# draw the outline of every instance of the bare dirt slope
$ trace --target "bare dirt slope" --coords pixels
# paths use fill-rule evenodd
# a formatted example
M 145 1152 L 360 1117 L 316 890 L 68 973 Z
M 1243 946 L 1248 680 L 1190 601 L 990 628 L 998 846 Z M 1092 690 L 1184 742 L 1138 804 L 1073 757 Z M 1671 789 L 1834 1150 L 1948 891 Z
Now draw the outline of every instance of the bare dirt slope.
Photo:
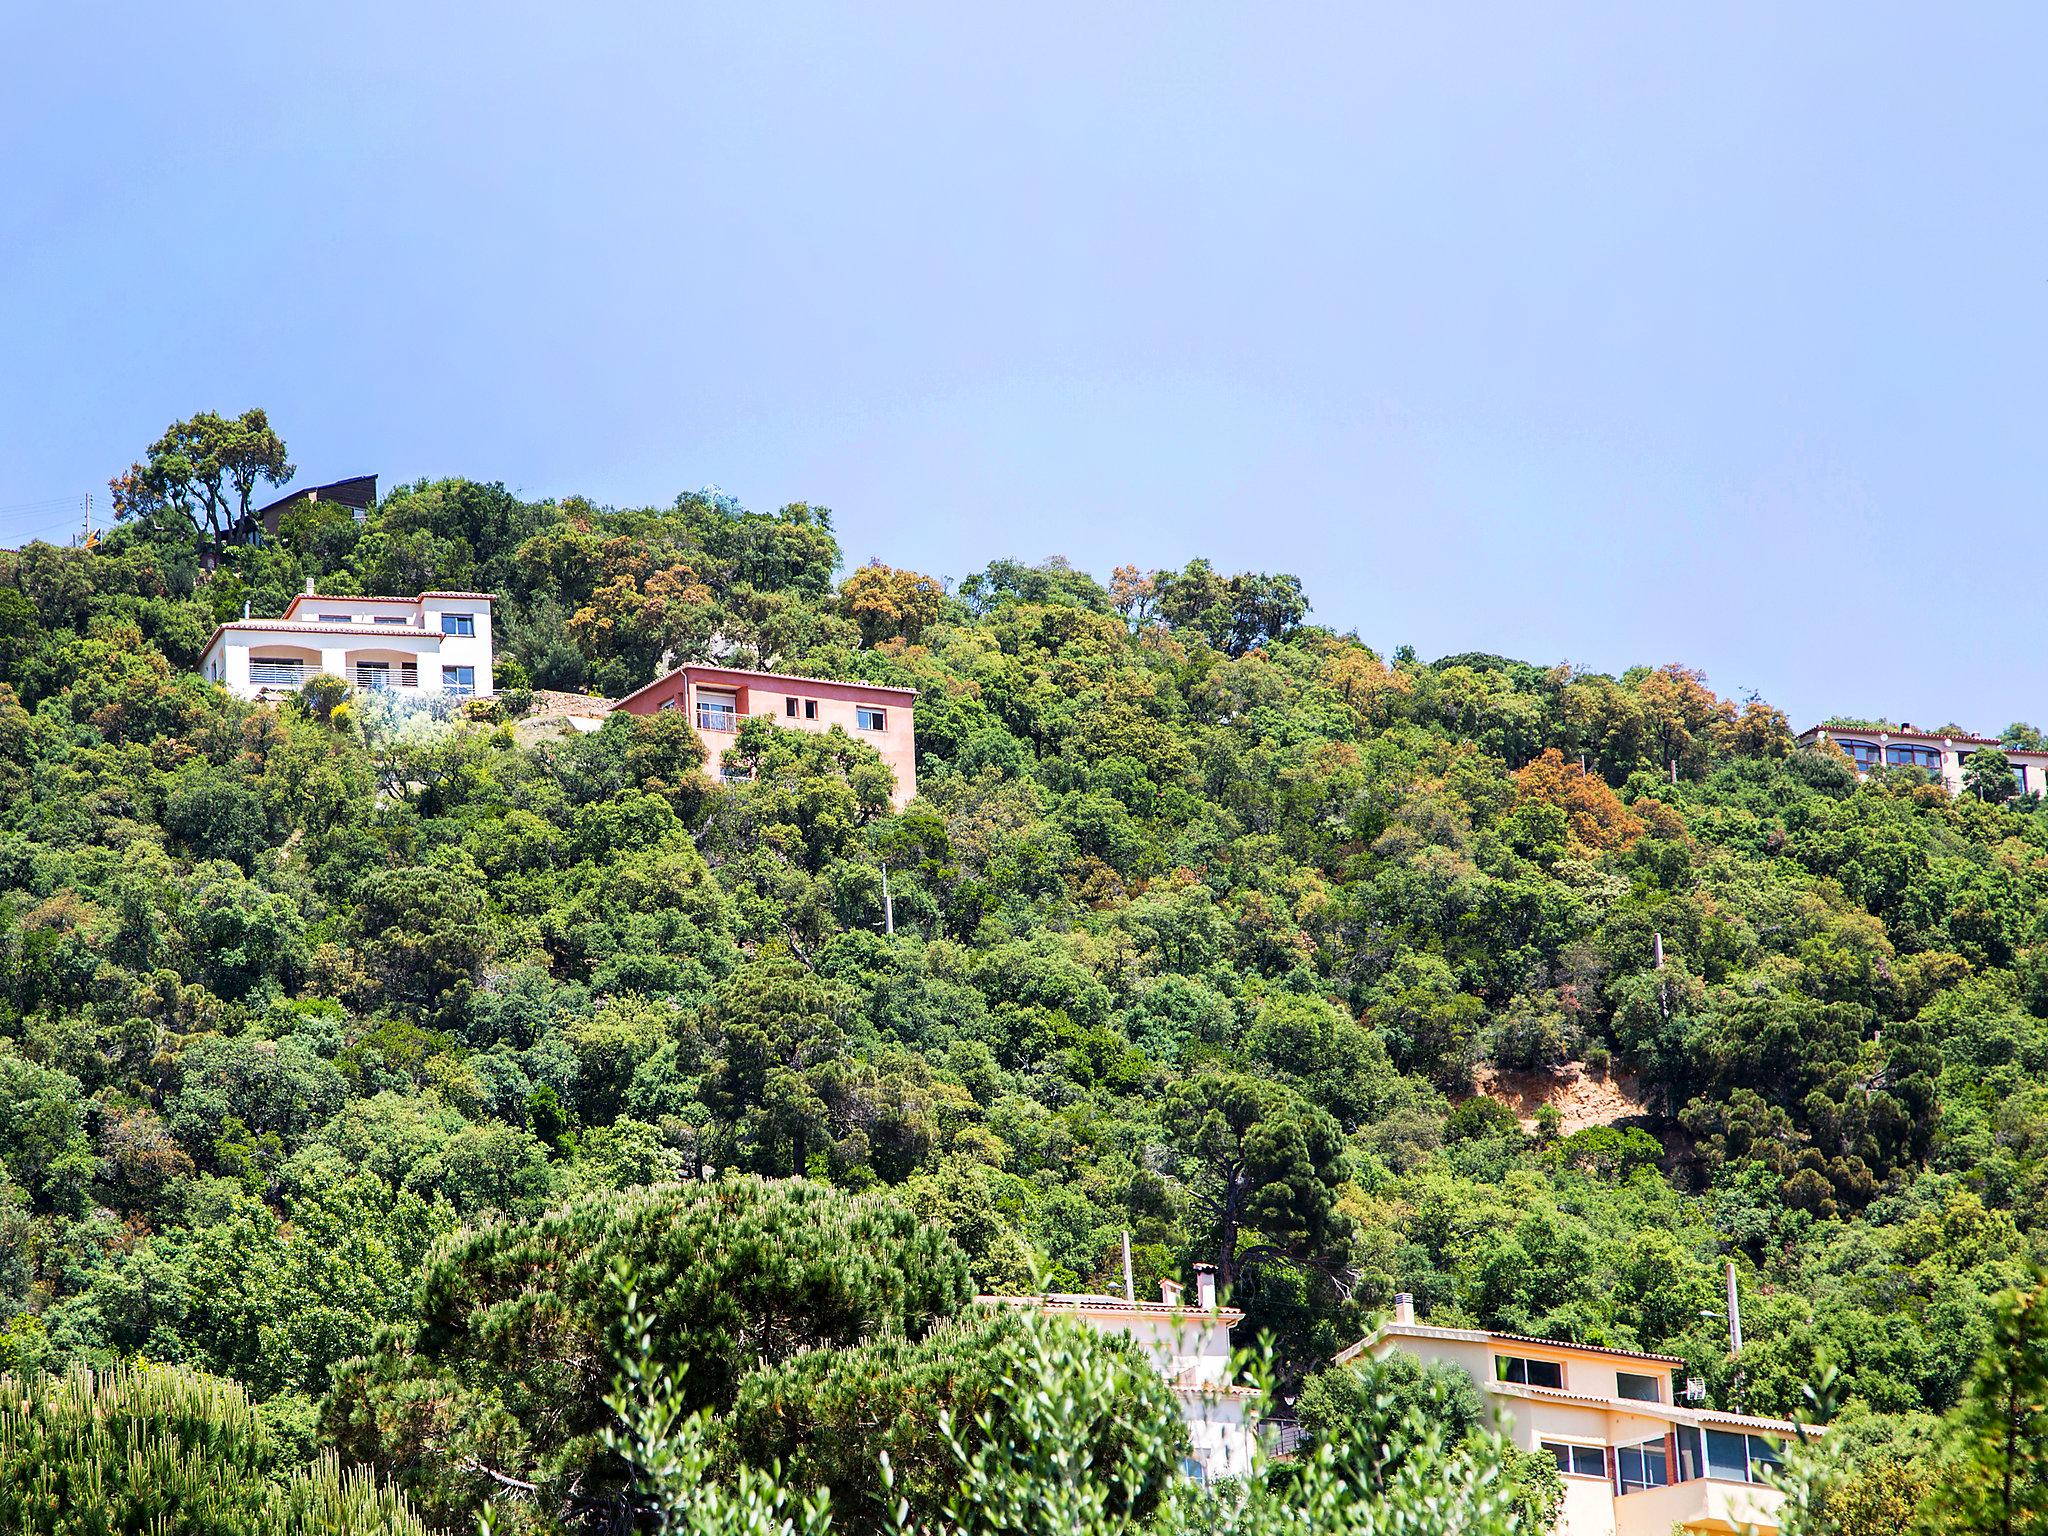
M 1536 1112 L 1543 1103 L 1555 1104 L 1561 1116 L 1561 1135 L 1592 1126 L 1606 1125 L 1647 1116 L 1651 1108 L 1635 1074 L 1599 1074 L 1588 1071 L 1582 1063 L 1568 1063 L 1558 1068 L 1508 1072 L 1484 1063 L 1475 1070 L 1476 1089 L 1508 1106 L 1528 1129 L 1534 1129 Z

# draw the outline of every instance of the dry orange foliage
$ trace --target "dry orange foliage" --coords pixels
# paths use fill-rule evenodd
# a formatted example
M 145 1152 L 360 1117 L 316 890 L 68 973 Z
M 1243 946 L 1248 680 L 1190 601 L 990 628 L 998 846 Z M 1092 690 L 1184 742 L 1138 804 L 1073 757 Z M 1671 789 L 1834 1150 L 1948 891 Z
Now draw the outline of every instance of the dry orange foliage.
M 1556 806 L 1566 813 L 1569 839 L 1587 851 L 1602 851 L 1626 848 L 1644 833 L 1643 823 L 1602 779 L 1565 760 L 1558 749 L 1550 748 L 1515 774 L 1519 796 Z

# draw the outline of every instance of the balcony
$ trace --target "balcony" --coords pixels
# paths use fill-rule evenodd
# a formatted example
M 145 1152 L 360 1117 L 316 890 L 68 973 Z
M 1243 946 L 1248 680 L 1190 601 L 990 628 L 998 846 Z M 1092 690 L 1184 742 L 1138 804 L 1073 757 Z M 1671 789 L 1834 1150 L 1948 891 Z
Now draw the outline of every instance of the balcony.
M 1697 1478 L 1683 1482 L 1633 1491 L 1615 1498 L 1613 1505 L 1616 1536 L 1668 1536 L 1674 1529 L 1723 1536 L 1752 1531 L 1759 1536 L 1775 1536 L 1783 1496 L 1776 1489 L 1759 1484 L 1714 1478 Z
M 409 663 L 396 666 L 380 663 L 364 663 L 350 666 L 347 670 L 347 680 L 358 689 L 374 691 L 390 691 L 396 688 L 413 689 L 418 687 L 417 665 Z
M 737 731 L 738 713 L 736 706 L 731 704 L 718 704 L 699 701 L 696 710 L 696 721 L 698 729 L 730 733 Z
M 302 685 L 306 675 L 304 663 L 296 661 L 252 661 L 250 665 L 250 683 L 257 687 L 274 687 L 295 689 Z

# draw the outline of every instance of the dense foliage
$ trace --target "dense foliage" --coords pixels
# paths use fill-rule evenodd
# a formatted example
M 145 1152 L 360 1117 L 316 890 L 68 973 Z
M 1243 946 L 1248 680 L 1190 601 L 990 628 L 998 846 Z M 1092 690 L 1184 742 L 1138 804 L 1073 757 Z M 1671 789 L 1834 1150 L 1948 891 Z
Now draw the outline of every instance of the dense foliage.
M 1402 1289 L 1434 1320 L 1682 1354 L 1718 1403 L 1789 1413 L 1829 1367 L 1848 1413 L 1947 1413 L 1994 1333 L 1994 1298 L 2048 1257 L 2048 829 L 2033 798 L 1951 797 L 1908 768 L 1857 778 L 1837 752 L 1798 750 L 1781 715 L 1674 664 L 1606 676 L 1473 654 L 1426 662 L 1315 626 L 1293 577 L 1122 568 L 1106 586 L 1066 564 L 1001 561 L 954 585 L 875 564 L 847 573 L 823 508 L 753 514 L 712 493 L 645 510 L 534 500 L 459 479 L 400 487 L 369 512 L 299 503 L 269 541 L 226 542 L 172 507 L 178 466 L 98 548 L 0 552 L 0 1369 L 106 1366 L 140 1355 L 234 1378 L 311 1452 L 376 1420 L 368 1384 L 489 1358 L 424 1355 L 516 1292 L 516 1224 L 630 1221 L 639 1188 L 736 1171 L 893 1195 L 957 1244 L 968 1271 L 942 1289 L 1103 1288 L 1128 1230 L 1141 1286 L 1211 1261 L 1298 1382 Z M 465 712 L 397 713 L 320 682 L 278 707 L 238 703 L 194 671 L 213 623 L 277 610 L 312 577 L 326 591 L 494 590 L 504 696 Z M 748 725 L 721 785 L 678 717 L 618 718 L 583 736 L 529 717 L 538 689 L 620 692 L 689 657 L 916 687 L 919 798 L 892 814 L 886 769 L 862 743 Z M 1526 1125 L 1476 1088 L 1495 1077 L 1608 1090 L 1610 1112 Z M 1712 1318 L 1725 1256 L 1742 1267 L 1748 1341 L 1738 1377 Z M 693 1363 L 685 1389 L 726 1407 L 733 1377 Z M 878 1386 L 918 1368 L 876 1341 Z M 600 1243 L 574 1295 L 597 1294 Z

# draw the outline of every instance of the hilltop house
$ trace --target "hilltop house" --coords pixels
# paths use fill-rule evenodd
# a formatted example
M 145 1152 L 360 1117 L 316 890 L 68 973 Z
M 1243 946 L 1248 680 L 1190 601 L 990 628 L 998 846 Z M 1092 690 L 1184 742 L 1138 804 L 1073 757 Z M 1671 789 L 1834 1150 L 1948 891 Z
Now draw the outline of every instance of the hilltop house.
M 242 697 L 253 699 L 295 690 L 311 677 L 326 673 L 359 688 L 392 691 L 400 696 L 488 697 L 493 693 L 491 619 L 493 594 L 434 591 L 411 597 L 322 595 L 311 590 L 293 597 L 280 618 L 234 620 L 216 627 L 201 657 L 202 674 Z
M 1186 1306 L 1179 1283 L 1161 1280 L 1161 1301 L 1139 1303 L 1115 1295 L 1054 1293 L 1034 1296 L 981 1296 L 982 1305 L 1032 1307 L 1046 1314 L 1070 1317 L 1100 1332 L 1126 1334 L 1148 1354 L 1169 1384 L 1189 1433 L 1190 1451 L 1183 1470 L 1202 1483 L 1251 1472 L 1256 1426 L 1252 1410 L 1256 1395 L 1253 1388 L 1232 1382 L 1231 1327 L 1243 1318 L 1240 1309 L 1217 1306 L 1214 1268 L 1197 1265 L 1197 1304 Z
M 1563 1478 L 1567 1494 L 1556 1529 L 1559 1536 L 1667 1536 L 1673 1532 L 1776 1534 L 1782 1495 L 1763 1480 L 1796 1427 L 1785 1421 L 1719 1412 L 1674 1402 L 1673 1372 L 1684 1364 L 1674 1357 L 1534 1339 L 1487 1331 L 1419 1325 L 1410 1296 L 1397 1296 L 1393 1320 L 1335 1357 L 1338 1365 L 1403 1352 L 1427 1364 L 1448 1361 L 1471 1376 L 1519 1448 L 1550 1454 Z
M 743 719 L 763 715 L 779 726 L 821 734 L 837 726 L 875 748 L 896 779 L 891 802 L 900 812 L 917 793 L 913 712 L 915 690 L 891 686 L 690 664 L 668 673 L 619 700 L 614 708 L 643 716 L 667 709 L 683 711 L 705 743 L 708 762 L 716 772 Z
M 249 534 L 252 543 L 258 538 L 274 538 L 278 534 L 282 517 L 295 506 L 323 502 L 336 504 L 348 508 L 356 521 L 361 522 L 367 510 L 376 504 L 378 476 L 370 473 L 314 486 L 300 487 L 262 507 L 251 512 Z
M 1954 794 L 1964 793 L 1963 767 L 1972 753 L 1989 747 L 2005 752 L 2021 794 L 2038 794 L 2048 787 L 2048 753 L 2004 748 L 1998 739 L 1951 731 L 1937 733 L 1916 730 L 1909 722 L 1894 726 L 1863 728 L 1815 726 L 1796 737 L 1802 748 L 1827 739 L 1848 755 L 1860 778 L 1878 766 L 1922 768 Z

